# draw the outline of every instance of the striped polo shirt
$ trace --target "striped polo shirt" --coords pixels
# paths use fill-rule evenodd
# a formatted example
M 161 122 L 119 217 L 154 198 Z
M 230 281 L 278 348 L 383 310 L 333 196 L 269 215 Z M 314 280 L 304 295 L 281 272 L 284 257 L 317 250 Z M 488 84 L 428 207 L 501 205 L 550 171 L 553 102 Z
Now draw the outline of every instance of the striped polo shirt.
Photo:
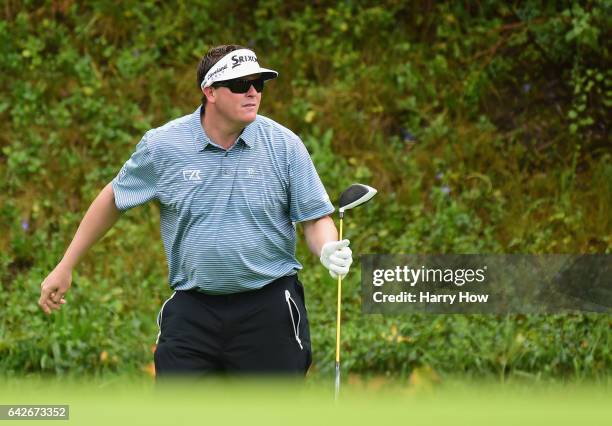
M 209 294 L 227 294 L 257 289 L 280 277 L 294 274 L 303 267 L 296 258 L 296 232 L 295 223 L 319 218 L 332 213 L 334 209 L 304 145 L 298 136 L 269 118 L 258 115 L 255 121 L 246 126 L 234 145 L 227 151 L 211 141 L 201 126 L 199 107 L 195 112 L 148 131 L 137 145 L 135 151 L 112 182 L 116 206 L 119 210 L 124 211 L 154 199 L 159 202 L 161 235 L 169 267 L 169 284 L 175 290 L 198 289 Z

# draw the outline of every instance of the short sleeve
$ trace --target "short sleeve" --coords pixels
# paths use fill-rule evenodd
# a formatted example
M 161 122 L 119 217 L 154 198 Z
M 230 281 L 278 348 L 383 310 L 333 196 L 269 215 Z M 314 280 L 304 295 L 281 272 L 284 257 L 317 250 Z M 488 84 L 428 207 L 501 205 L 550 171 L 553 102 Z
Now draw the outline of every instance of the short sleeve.
M 290 150 L 288 169 L 289 174 L 290 208 L 290 217 L 293 222 L 301 222 L 316 219 L 333 213 L 334 208 L 313 164 L 309 154 L 301 140 L 297 139 Z
M 147 135 L 145 134 L 141 141 L 137 144 L 136 149 L 130 158 L 123 166 L 116 177 L 113 179 L 112 184 L 116 205 L 119 210 L 124 211 L 145 203 L 156 197 L 156 190 L 157 178 L 154 167 L 153 158 L 149 150 L 147 142 Z

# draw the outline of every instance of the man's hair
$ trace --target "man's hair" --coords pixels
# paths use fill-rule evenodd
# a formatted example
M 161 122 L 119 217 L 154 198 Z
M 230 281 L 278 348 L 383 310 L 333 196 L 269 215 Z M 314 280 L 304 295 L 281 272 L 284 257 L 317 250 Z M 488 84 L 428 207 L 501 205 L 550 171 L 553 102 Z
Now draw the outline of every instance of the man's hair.
M 200 88 L 206 74 L 219 60 L 232 51 L 240 49 L 247 49 L 244 46 L 231 44 L 232 45 L 221 45 L 211 48 L 205 56 L 200 61 L 197 72 L 197 80 L 198 88 Z M 202 110 L 204 110 L 206 105 L 206 96 L 202 95 Z

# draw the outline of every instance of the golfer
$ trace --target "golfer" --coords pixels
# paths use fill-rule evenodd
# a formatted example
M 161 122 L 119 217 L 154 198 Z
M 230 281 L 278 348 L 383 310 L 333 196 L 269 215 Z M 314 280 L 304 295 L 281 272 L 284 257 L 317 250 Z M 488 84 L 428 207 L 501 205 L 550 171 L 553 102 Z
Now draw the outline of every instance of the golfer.
M 112 227 L 122 212 L 153 200 L 159 203 L 161 235 L 169 269 L 169 284 L 174 292 L 161 306 L 157 319 L 159 330 L 154 358 L 157 376 L 194 375 L 217 373 L 272 373 L 305 374 L 311 362 L 311 348 L 304 292 L 297 274 L 302 267 L 296 258 L 296 223 L 302 223 L 307 245 L 334 277 L 346 275 L 352 262 L 349 240 L 338 241 L 337 230 L 330 216 L 334 209 L 306 149 L 299 137 L 273 120 L 257 114 L 266 81 L 277 78 L 278 72 L 261 67 L 255 52 L 238 45 L 223 45 L 211 49 L 200 62 L 197 73 L 198 85 L 203 95 L 201 106 L 192 113 L 147 132 L 118 174 L 101 192 L 90 206 L 63 258 L 41 284 L 40 308 L 48 314 L 66 304 L 64 296 L 70 288 L 73 270 L 84 253 Z

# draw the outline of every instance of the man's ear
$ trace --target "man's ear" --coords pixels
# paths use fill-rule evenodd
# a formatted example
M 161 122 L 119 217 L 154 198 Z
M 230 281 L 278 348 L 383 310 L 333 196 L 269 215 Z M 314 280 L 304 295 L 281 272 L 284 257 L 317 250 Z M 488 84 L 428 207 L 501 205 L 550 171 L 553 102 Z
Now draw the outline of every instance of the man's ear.
M 207 103 L 215 103 L 216 99 L 215 98 L 215 92 L 213 88 L 211 87 L 207 87 L 203 89 L 202 88 L 203 93 L 206 97 L 207 101 Z

